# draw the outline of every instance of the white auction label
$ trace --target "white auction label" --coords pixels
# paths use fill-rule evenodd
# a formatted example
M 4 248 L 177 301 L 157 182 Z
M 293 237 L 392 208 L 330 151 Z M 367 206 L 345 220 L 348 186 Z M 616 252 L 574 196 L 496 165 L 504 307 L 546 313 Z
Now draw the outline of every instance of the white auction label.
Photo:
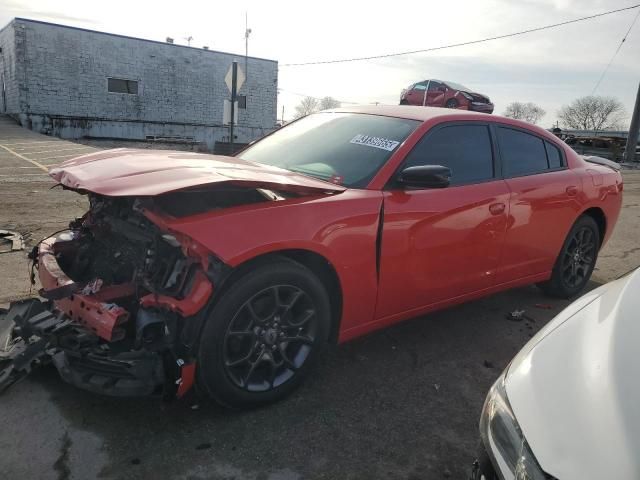
M 363 145 L 381 149 L 389 151 L 393 151 L 399 143 L 398 141 L 391 140 L 379 137 L 371 136 L 362 134 L 358 134 L 351 139 L 349 143 Z

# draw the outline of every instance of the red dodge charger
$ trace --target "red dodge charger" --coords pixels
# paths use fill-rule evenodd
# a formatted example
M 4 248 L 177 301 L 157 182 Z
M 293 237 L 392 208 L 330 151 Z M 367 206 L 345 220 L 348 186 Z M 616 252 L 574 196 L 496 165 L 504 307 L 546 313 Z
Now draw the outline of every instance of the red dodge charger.
M 621 207 L 622 177 L 615 167 L 587 161 L 547 131 L 523 122 L 464 111 L 417 107 L 369 106 L 313 114 L 278 130 L 233 157 L 178 152 L 120 149 L 91 154 L 67 161 L 49 173 L 62 187 L 87 196 L 90 207 L 85 215 L 70 222 L 69 229 L 40 242 L 31 254 L 42 285 L 41 298 L 14 303 L 3 317 L 13 323 L 0 374 L 0 390 L 27 373 L 32 364 L 51 360 L 64 380 L 85 389 L 111 395 L 183 395 L 193 386 L 226 406 L 249 407 L 277 400 L 291 392 L 309 373 L 327 342 L 342 342 L 412 317 L 517 286 L 535 283 L 551 295 L 569 297 L 579 293 L 590 277 L 600 249 L 611 235 Z

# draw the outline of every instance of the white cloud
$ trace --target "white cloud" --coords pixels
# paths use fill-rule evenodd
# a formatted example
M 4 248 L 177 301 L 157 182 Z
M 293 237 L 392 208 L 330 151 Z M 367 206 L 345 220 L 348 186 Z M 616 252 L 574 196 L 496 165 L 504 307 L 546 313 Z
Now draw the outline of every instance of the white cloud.
M 249 53 L 285 63 L 371 55 L 424 48 L 494 36 L 573 19 L 630 5 L 622 0 L 504 0 L 428 2 L 401 0 L 386 2 L 326 0 L 319 2 L 245 0 L 238 2 L 180 1 L 129 1 L 91 2 L 84 0 L 70 0 L 53 3 L 45 0 L 0 0 L 0 24 L 7 23 L 13 16 L 22 16 L 158 40 L 171 36 L 179 43 L 186 43 L 183 37 L 194 36 L 193 45 L 207 45 L 212 49 L 244 53 L 244 14 L 248 10 L 251 33 Z M 320 97 L 328 95 L 347 101 L 396 103 L 401 89 L 410 83 L 431 77 L 448 79 L 462 83 L 489 95 L 495 102 L 500 113 L 511 100 L 536 101 L 548 112 L 543 124 L 554 122 L 556 109 L 578 96 L 589 94 L 636 12 L 628 11 L 547 31 L 430 53 L 348 64 L 280 68 L 279 85 L 286 90 Z M 640 26 L 638 22 L 597 93 L 616 96 L 631 106 L 640 76 Z M 289 118 L 301 97 L 283 92 L 279 99 Z

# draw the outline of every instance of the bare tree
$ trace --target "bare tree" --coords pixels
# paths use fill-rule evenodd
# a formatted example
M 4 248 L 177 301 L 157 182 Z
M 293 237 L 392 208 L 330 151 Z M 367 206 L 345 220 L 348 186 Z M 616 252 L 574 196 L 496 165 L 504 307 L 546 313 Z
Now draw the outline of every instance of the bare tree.
M 512 102 L 507 106 L 503 115 L 510 118 L 521 120 L 534 124 L 536 124 L 547 112 L 539 106 L 531 102 L 526 103 L 518 102 Z
M 626 114 L 622 103 L 614 97 L 594 96 L 587 96 L 576 99 L 568 105 L 563 106 L 558 113 L 558 117 L 564 128 L 591 130 L 605 130 L 618 129 L 623 126 Z
M 322 98 L 319 103 L 319 110 L 321 110 L 332 109 L 341 107 L 341 102 L 332 97 L 328 96 Z
M 296 112 L 293 118 L 297 119 L 306 116 L 319 110 L 320 102 L 317 98 L 308 96 L 303 98 L 301 102 L 295 107 Z

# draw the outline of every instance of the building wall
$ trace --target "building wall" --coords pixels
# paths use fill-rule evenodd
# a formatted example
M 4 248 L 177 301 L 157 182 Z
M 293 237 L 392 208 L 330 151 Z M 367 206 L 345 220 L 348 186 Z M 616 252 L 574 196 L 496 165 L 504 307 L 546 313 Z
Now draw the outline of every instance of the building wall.
M 14 114 L 18 114 L 21 108 L 20 101 L 20 91 L 18 82 L 18 78 L 22 73 L 21 69 L 22 64 L 18 59 L 16 55 L 16 40 L 13 22 L 4 27 L 0 32 L 0 112 L 5 113 Z M 4 79 L 4 96 L 2 90 L 2 82 Z
M 229 94 L 224 78 L 233 60 L 237 60 L 242 69 L 245 65 L 245 57 L 241 56 L 72 28 L 20 19 L 13 21 L 16 34 L 16 67 L 23 58 L 24 79 L 19 79 L 22 88 L 23 104 L 18 110 L 23 123 L 36 130 L 69 138 L 83 136 L 144 139 L 149 136 L 183 136 L 213 146 L 213 142 L 228 138 L 228 128 L 222 127 L 223 101 Z M 277 62 L 249 57 L 247 80 L 238 93 L 247 96 L 247 108 L 239 110 L 236 142 L 248 142 L 270 131 L 276 124 Z M 107 89 L 108 76 L 138 81 L 138 94 L 110 93 Z

